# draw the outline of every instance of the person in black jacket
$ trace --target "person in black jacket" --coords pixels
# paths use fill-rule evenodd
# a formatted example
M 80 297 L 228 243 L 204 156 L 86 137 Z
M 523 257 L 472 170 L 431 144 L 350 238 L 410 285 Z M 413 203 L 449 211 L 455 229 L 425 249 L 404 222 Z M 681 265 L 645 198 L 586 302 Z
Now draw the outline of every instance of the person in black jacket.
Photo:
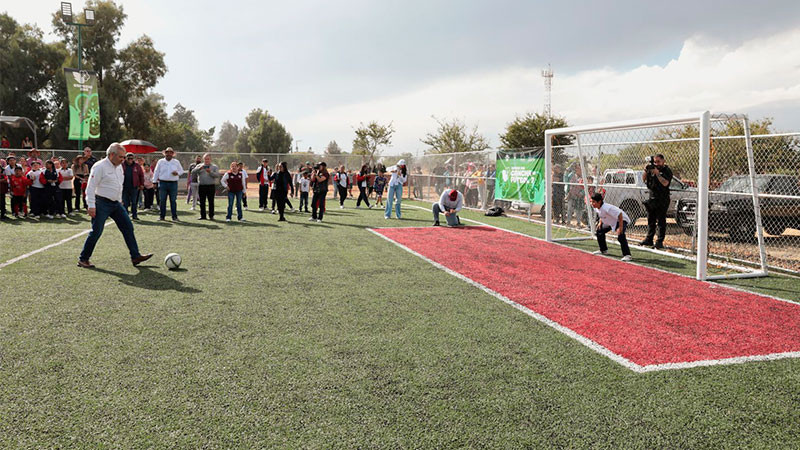
M 278 170 L 274 175 L 273 190 L 277 203 L 278 211 L 280 216 L 278 221 L 286 221 L 284 214 L 288 194 L 294 192 L 294 188 L 291 175 L 288 169 L 286 161 L 279 163 Z
M 271 179 L 273 173 L 269 166 L 267 159 L 262 159 L 262 164 L 256 173 L 256 178 L 259 183 L 259 211 L 267 210 L 267 206 L 269 197 L 269 182 Z
M 644 246 L 654 246 L 657 250 L 664 247 L 663 242 L 665 238 L 666 228 L 666 216 L 670 201 L 670 186 L 673 176 L 671 169 L 666 165 L 664 155 L 658 154 L 652 157 L 645 169 L 642 176 L 643 181 L 645 182 L 649 191 L 649 198 L 645 205 L 648 213 L 648 231 L 646 237 L 640 244 Z M 652 240 L 656 237 L 655 244 Z

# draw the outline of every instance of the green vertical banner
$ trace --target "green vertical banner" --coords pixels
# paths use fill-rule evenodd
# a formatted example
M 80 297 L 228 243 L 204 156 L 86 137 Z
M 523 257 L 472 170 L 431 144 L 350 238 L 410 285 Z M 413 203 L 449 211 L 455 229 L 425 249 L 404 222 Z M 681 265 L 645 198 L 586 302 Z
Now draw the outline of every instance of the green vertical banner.
M 96 73 L 89 71 L 79 71 L 74 69 L 64 68 L 69 104 L 69 127 L 68 140 L 83 140 L 96 139 L 100 137 L 100 118 L 99 99 Z
M 501 150 L 497 153 L 496 165 L 495 198 L 499 200 L 518 201 L 527 203 L 544 204 L 545 192 L 545 170 L 544 149 L 536 149 L 531 151 L 519 152 L 513 152 Z

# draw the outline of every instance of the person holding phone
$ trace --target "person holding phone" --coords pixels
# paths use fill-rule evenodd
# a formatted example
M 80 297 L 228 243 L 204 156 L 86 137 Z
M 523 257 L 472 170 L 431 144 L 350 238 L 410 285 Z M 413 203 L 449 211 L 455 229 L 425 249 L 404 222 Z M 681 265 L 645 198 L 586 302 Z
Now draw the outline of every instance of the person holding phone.
M 391 175 L 389 183 L 386 207 L 384 218 L 390 220 L 393 204 L 395 205 L 395 211 L 397 219 L 401 219 L 401 203 L 403 191 L 403 185 L 406 183 L 408 174 L 405 159 L 400 159 L 396 165 L 389 168 Z
M 198 197 L 200 205 L 200 216 L 197 220 L 205 220 L 207 218 L 214 221 L 214 203 L 217 181 L 220 177 L 218 166 L 212 163 L 211 157 L 207 152 L 203 157 L 202 163 L 195 166 L 192 172 L 198 178 Z M 208 217 L 206 214 L 206 203 L 208 206 Z

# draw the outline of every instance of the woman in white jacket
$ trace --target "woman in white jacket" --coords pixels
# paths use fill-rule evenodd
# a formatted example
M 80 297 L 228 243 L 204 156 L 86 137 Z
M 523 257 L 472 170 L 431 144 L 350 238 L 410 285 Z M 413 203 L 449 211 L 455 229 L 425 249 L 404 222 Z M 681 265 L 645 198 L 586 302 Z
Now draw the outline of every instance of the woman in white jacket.
M 399 220 L 401 217 L 401 203 L 403 191 L 403 186 L 407 179 L 407 169 L 405 160 L 401 158 L 395 166 L 388 168 L 391 173 L 391 178 L 388 184 L 388 192 L 385 213 L 385 219 L 390 219 L 392 210 L 393 202 L 396 197 L 395 210 L 396 216 Z

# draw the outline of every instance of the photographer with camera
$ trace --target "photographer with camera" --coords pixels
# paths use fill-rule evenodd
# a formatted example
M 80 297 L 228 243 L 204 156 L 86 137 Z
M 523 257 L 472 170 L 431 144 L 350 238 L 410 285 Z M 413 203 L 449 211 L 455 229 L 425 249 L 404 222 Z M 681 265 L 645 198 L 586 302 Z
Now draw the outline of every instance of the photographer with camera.
M 646 237 L 640 244 L 644 246 L 653 246 L 658 249 L 664 248 L 663 243 L 666 232 L 666 215 L 670 201 L 670 186 L 673 176 L 671 169 L 665 163 L 665 159 L 663 154 L 657 154 L 648 158 L 648 163 L 646 166 L 642 177 L 649 191 L 649 198 L 645 204 L 648 215 L 648 231 Z M 658 227 L 658 234 L 654 245 L 653 239 L 656 234 L 656 224 Z

